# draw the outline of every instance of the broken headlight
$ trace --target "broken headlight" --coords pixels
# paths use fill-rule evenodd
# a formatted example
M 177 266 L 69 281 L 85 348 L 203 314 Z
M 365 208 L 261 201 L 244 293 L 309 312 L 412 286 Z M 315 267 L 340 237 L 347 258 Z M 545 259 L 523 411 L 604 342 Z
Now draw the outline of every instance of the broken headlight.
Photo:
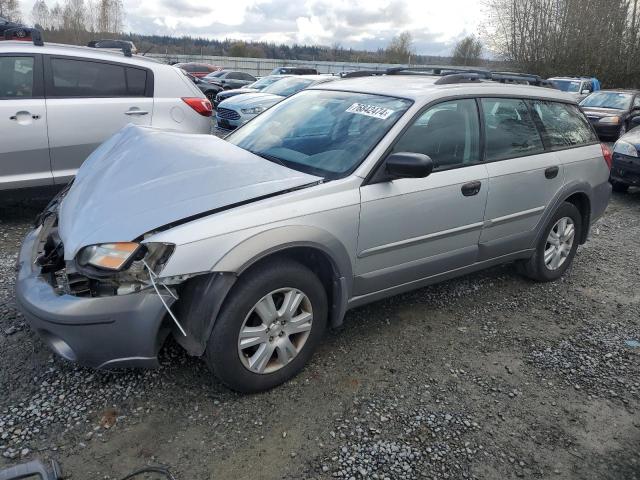
M 154 270 L 165 263 L 173 251 L 174 246 L 170 244 L 156 243 L 148 243 L 144 244 L 133 242 L 115 242 L 88 246 L 82 249 L 79 253 L 77 258 L 78 264 L 82 267 L 86 267 L 91 266 L 102 270 L 106 270 L 116 272 L 126 270 L 137 266 L 142 267 L 145 263 L 150 269 Z
M 137 243 L 131 242 L 118 242 L 116 243 L 109 243 L 89 246 L 82 249 L 78 256 L 78 263 L 82 266 L 91 265 L 98 268 L 117 271 L 122 269 L 139 250 L 141 246 Z

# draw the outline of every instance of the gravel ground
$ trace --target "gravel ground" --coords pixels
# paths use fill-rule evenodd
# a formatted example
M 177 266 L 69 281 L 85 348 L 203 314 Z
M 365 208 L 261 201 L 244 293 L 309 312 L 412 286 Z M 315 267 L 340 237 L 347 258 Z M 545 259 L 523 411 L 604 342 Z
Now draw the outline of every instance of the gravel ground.
M 350 312 L 343 331 L 329 333 L 310 365 L 295 380 L 264 394 L 248 396 L 233 394 L 217 383 L 199 360 L 188 357 L 171 341 L 164 347 L 159 370 L 98 372 L 68 364 L 52 356 L 16 310 L 13 292 L 14 265 L 19 245 L 40 205 L 0 206 L 0 467 L 35 458 L 56 458 L 75 479 L 115 479 L 144 464 L 168 464 L 178 479 L 466 479 L 480 478 L 640 479 L 640 190 L 614 197 L 605 217 L 595 226 L 590 241 L 580 248 L 573 267 L 561 282 L 538 285 L 522 278 L 508 265 L 385 300 Z

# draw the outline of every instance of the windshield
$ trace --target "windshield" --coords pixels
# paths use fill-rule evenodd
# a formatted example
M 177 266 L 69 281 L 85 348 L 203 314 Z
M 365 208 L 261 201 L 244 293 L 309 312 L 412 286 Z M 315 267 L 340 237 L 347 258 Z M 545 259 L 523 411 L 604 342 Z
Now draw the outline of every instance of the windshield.
M 288 77 L 278 76 L 266 76 L 247 86 L 247 88 L 263 89 L 282 79 Z
M 315 80 L 293 77 L 288 77 L 263 89 L 263 92 L 281 96 L 287 97 L 302 90 L 312 84 Z
M 590 95 L 580 102 L 580 106 L 585 107 L 606 108 L 624 110 L 628 110 L 630 107 L 632 99 L 632 95 L 627 93 L 611 92 L 597 92 Z
M 330 179 L 346 176 L 358 166 L 375 146 L 411 105 L 409 100 L 375 95 L 333 91 L 307 90 L 277 104 L 227 137 L 226 140 L 242 148 L 265 158 L 293 169 Z
M 550 80 L 555 88 L 565 92 L 578 93 L 580 90 L 581 81 L 559 80 Z

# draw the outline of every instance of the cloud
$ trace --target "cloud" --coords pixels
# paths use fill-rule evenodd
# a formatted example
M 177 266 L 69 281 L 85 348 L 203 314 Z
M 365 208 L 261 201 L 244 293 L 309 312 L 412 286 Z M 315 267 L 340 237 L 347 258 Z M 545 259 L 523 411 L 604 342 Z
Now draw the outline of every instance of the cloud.
M 300 43 L 330 45 L 338 44 L 346 48 L 374 50 L 385 47 L 392 37 L 405 30 L 412 33 L 416 53 L 439 55 L 449 54 L 456 40 L 464 35 L 476 32 L 482 13 L 476 0 L 448 0 L 444 1 L 426 0 L 234 0 L 226 2 L 195 0 L 124 0 L 127 26 L 130 31 L 145 34 L 187 35 L 221 39 L 231 38 L 289 43 Z M 35 0 L 22 0 L 23 12 L 29 12 Z

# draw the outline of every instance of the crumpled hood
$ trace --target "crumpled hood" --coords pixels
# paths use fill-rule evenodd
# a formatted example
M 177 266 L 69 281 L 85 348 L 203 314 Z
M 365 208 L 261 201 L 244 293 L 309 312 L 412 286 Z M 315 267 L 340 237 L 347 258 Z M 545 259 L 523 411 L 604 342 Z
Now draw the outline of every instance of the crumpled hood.
M 83 246 L 106 242 L 130 241 L 159 227 L 199 214 L 249 200 L 317 182 L 320 178 L 275 164 L 211 135 L 187 134 L 129 125 L 113 136 L 92 153 L 81 167 L 71 188 L 61 203 L 59 214 L 59 233 L 64 244 L 65 259 L 71 260 Z
M 235 96 L 223 101 L 219 105 L 220 108 L 244 108 L 260 106 L 271 106 L 283 100 L 286 97 L 260 92 L 250 93 Z

